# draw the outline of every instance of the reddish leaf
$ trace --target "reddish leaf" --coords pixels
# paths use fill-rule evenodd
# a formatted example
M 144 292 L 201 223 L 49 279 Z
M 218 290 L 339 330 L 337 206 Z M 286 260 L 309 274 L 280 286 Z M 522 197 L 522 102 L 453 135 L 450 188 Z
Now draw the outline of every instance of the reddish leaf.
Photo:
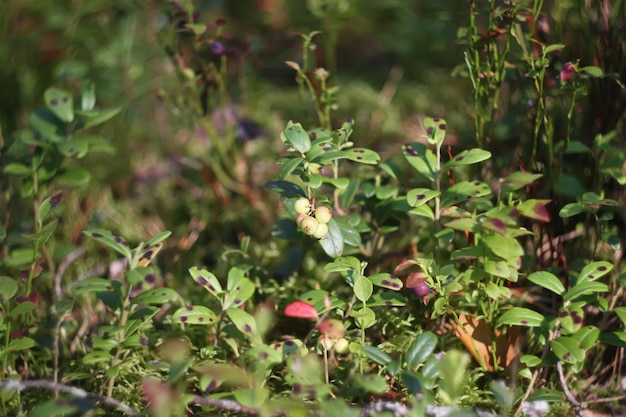
M 550 222 L 550 217 L 546 205 L 552 200 L 542 199 L 530 199 L 518 205 L 516 208 L 519 213 L 525 217 L 535 220 L 545 222 Z
M 288 305 L 285 309 L 285 315 L 289 317 L 300 318 L 307 318 L 316 319 L 318 318 L 318 314 L 315 308 L 311 305 L 305 302 L 301 301 L 294 301 Z

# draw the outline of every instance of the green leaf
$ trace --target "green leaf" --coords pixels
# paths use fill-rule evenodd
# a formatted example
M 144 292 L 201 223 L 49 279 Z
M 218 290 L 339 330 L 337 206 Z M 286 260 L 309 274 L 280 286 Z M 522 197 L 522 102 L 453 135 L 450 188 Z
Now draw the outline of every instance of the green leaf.
M 107 109 L 99 111 L 77 111 L 76 114 L 80 116 L 80 128 L 87 128 L 95 126 L 105 122 L 117 115 L 122 110 L 121 106 L 116 108 Z
M 30 114 L 29 119 L 30 124 L 34 130 L 49 141 L 54 143 L 66 139 L 65 124 L 57 118 L 55 114 L 46 108 L 41 108 Z
M 583 282 L 575 284 L 572 288 L 563 295 L 563 301 L 569 301 L 574 300 L 579 297 L 585 295 L 591 294 L 597 292 L 609 292 L 610 290 L 606 284 L 594 281 L 583 281 Z
M 110 280 L 103 278 L 95 277 L 91 277 L 82 280 L 72 285 L 71 290 L 71 294 L 75 297 L 82 294 L 92 292 L 104 292 L 115 291 Z
M 580 283 L 584 281 L 589 280 L 593 281 L 603 276 L 609 272 L 613 269 L 613 265 L 609 262 L 603 261 L 598 261 L 587 265 L 583 268 L 577 278 L 576 282 Z
M 520 243 L 516 239 L 503 236 L 499 234 L 491 234 L 483 237 L 483 242 L 493 253 L 502 258 L 507 259 L 513 259 L 523 255 L 524 251 Z
M 344 241 L 344 245 L 348 245 L 352 246 L 357 247 L 361 244 L 361 236 L 356 226 L 355 226 L 350 223 L 350 216 L 341 216 L 343 217 L 333 218 L 336 222 L 339 228 Z
M 344 151 L 346 158 L 353 161 L 362 163 L 367 164 L 377 164 L 380 160 L 380 155 L 372 150 L 363 148 L 355 148 Z
M 44 199 L 39 207 L 38 215 L 37 218 L 40 225 L 51 215 L 53 209 L 60 201 L 63 195 L 62 191 L 49 196 Z
M 417 207 L 421 206 L 427 202 L 440 195 L 441 193 L 438 191 L 431 190 L 426 188 L 417 188 L 410 190 L 407 194 L 406 199 L 409 205 L 413 207 Z
M 193 324 L 212 325 L 217 323 L 217 317 L 213 311 L 204 306 L 198 305 L 188 306 L 182 307 L 175 311 L 171 319 L 182 324 Z
M 460 153 L 447 162 L 444 166 L 444 170 L 447 170 L 453 167 L 474 164 L 491 158 L 491 152 L 478 148 L 472 148 L 464 151 Z
M 82 360 L 83 364 L 87 365 L 91 365 L 102 362 L 108 362 L 112 359 L 112 355 L 108 352 L 100 351 L 94 351 L 85 355 Z
M 307 196 L 304 190 L 299 186 L 291 182 L 283 180 L 273 180 L 266 183 L 266 188 L 278 193 L 284 198 L 288 198 L 305 197 Z
M 574 339 L 570 337 L 566 336 L 562 336 L 549 342 L 552 350 L 559 359 L 567 363 L 574 364 L 583 361 L 585 357 L 585 352 L 579 347 L 578 342 Z
M 190 276 L 191 275 L 195 282 L 199 284 L 217 298 L 219 299 L 220 293 L 222 293 L 222 287 L 219 281 L 214 274 L 204 269 L 198 269 L 197 267 L 193 267 L 189 269 Z
M 365 303 L 371 296 L 373 292 L 373 285 L 371 281 L 367 277 L 363 276 L 359 276 L 356 280 L 354 284 L 353 290 L 356 298 Z
M 290 156 L 290 157 L 282 158 L 282 160 L 278 162 L 282 164 L 279 170 L 278 175 L 281 180 L 284 180 L 288 176 L 303 163 L 303 159 L 299 157 Z
M 542 362 L 541 358 L 537 356 L 533 355 L 524 355 L 520 357 L 520 362 L 524 364 L 528 367 L 534 367 L 539 366 Z
M 350 182 L 351 181 L 347 178 L 331 178 L 333 177 L 322 176 L 322 180 L 324 184 L 329 184 L 336 188 L 340 190 L 344 190 L 349 186 Z
M 426 145 L 421 143 L 413 142 L 403 146 L 403 154 L 409 163 L 422 175 L 432 182 L 434 182 L 436 178 L 436 157 L 432 151 L 426 147 Z
M 89 414 L 90 411 L 97 409 L 95 402 L 92 398 L 86 397 L 65 397 L 45 401 L 38 404 L 28 413 L 28 417 L 59 417 L 83 415 Z
M 91 81 L 86 81 L 81 88 L 80 96 L 81 104 L 80 109 L 83 111 L 90 111 L 94 108 L 96 101 L 95 88 L 95 84 Z
M 253 316 L 243 310 L 236 308 L 231 308 L 227 310 L 226 309 L 226 313 L 237 329 L 247 337 L 253 340 L 256 340 L 258 336 L 256 322 Z
M 0 302 L 6 301 L 14 297 L 17 292 L 18 288 L 17 282 L 13 279 L 9 277 L 5 276 L 0 276 Z
M 71 185 L 83 185 L 89 182 L 90 178 L 90 174 L 88 170 L 84 168 L 78 167 L 74 167 L 66 170 L 62 173 L 57 176 L 56 179 L 61 182 L 64 182 Z
M 172 233 L 171 232 L 166 230 L 161 232 L 154 236 L 152 238 L 145 242 L 145 246 L 147 247 L 151 247 L 160 243 L 167 239 Z
M 126 338 L 132 336 L 139 328 L 148 323 L 150 323 L 150 321 L 160 310 L 160 308 L 154 307 L 144 307 L 133 312 L 130 316 L 124 327 L 124 333 Z
M 155 305 L 160 305 L 171 302 L 175 300 L 180 298 L 179 294 L 173 289 L 164 287 L 162 288 L 156 288 L 142 292 L 131 300 L 132 304 Z
M 67 157 L 83 158 L 87 153 L 89 146 L 88 142 L 79 138 L 73 140 L 67 140 L 56 143 L 56 149 L 63 155 Z
M 478 227 L 478 223 L 475 219 L 471 218 L 458 218 L 460 219 L 455 219 L 444 224 L 447 227 L 455 230 L 464 231 L 473 231 Z M 484 247 L 481 246 L 481 249 L 484 250 Z
M 551 389 L 543 388 L 545 389 L 540 389 L 536 391 L 529 397 L 527 401 L 532 402 L 536 401 L 557 402 L 561 402 L 564 400 L 564 396 L 563 392 L 559 390 Z
M 441 203 L 442 208 L 458 204 L 465 201 L 470 198 L 475 198 L 492 195 L 491 189 L 489 185 L 483 182 L 477 181 L 461 181 L 447 189 L 442 198 Z
M 429 331 L 425 331 L 416 337 L 409 347 L 405 355 L 406 362 L 409 369 L 413 369 L 427 359 L 434 351 L 438 343 L 438 339 L 436 335 Z
M 36 306 L 33 302 L 29 301 L 24 301 L 24 302 L 17 304 L 8 314 L 8 316 L 14 318 L 20 315 L 25 314 L 35 309 L 37 307 Z
M 436 146 L 438 146 L 442 144 L 444 140 L 446 132 L 446 121 L 439 117 L 425 117 L 422 123 L 425 130 L 430 143 Z
M 390 274 L 386 273 L 380 273 L 368 277 L 372 284 L 376 286 L 389 289 L 394 291 L 398 291 L 403 287 L 402 280 Z
M 247 278 L 242 278 L 239 282 L 236 288 L 232 290 L 227 292 L 224 297 L 223 308 L 224 310 L 228 309 L 232 307 L 239 307 L 249 299 L 251 298 L 255 291 L 255 287 L 254 283 Z
M 516 206 L 516 210 L 523 216 L 531 219 L 543 222 L 550 222 L 550 217 L 546 205 L 551 202 L 551 200 L 543 199 L 530 199 L 521 203 Z
M 357 387 L 367 392 L 377 394 L 381 394 L 387 391 L 388 387 L 387 383 L 385 379 L 382 375 L 374 374 L 354 374 L 351 379 L 351 382 L 349 386 Z
M 603 343 L 623 348 L 626 348 L 626 332 L 622 331 L 614 331 L 612 332 L 602 332 L 599 337 L 599 340 Z
M 615 307 L 614 311 L 616 314 L 620 319 L 625 326 L 626 324 L 626 306 Z M 1 290 L 0 292 L 1 294 Z
M 44 92 L 44 99 L 49 110 L 57 116 L 62 121 L 66 123 L 71 123 L 74 119 L 73 98 L 68 92 L 55 88 L 50 88 Z
M 401 378 L 402 382 L 410 393 L 413 394 L 419 393 L 422 389 L 422 384 L 421 380 L 423 379 L 420 373 L 407 370 L 403 370 L 401 374 Z
M 565 46 L 564 44 L 553 44 L 545 47 L 545 48 L 543 51 L 543 52 L 546 56 L 548 54 L 562 49 L 566 47 Z
M 570 336 L 570 337 L 578 342 L 578 346 L 583 350 L 587 350 L 594 346 L 600 335 L 600 330 L 595 326 L 589 325 L 581 328 L 575 333 Z
M 467 374 L 466 369 L 470 362 L 470 358 L 468 354 L 455 350 L 449 350 L 437 365 L 441 373 L 441 379 L 439 383 L 439 394 L 444 404 L 455 406 L 467 389 Z
M 17 339 L 13 339 L 6 348 L 0 351 L 0 360 L 2 360 L 13 352 L 22 350 L 26 350 L 31 348 L 35 346 L 36 344 L 35 340 L 29 337 L 24 337 Z
M 311 141 L 308 133 L 304 129 L 300 123 L 294 123 L 290 120 L 281 135 L 281 139 L 302 154 L 304 154 L 311 149 Z
M 102 229 L 92 229 L 83 231 L 84 234 L 113 249 L 128 259 L 130 259 L 132 255 L 127 243 L 119 234 L 110 232 L 110 231 Z
M 588 210 L 582 204 L 578 203 L 569 203 L 564 206 L 563 206 L 559 212 L 559 216 L 562 218 L 567 218 L 572 217 L 581 213 L 583 213 Z
M 255 408 L 263 405 L 266 401 L 269 395 L 268 389 L 260 386 L 252 388 L 242 388 L 238 389 L 233 392 L 234 397 L 237 402 L 245 407 Z
M 374 325 L 376 321 L 376 317 L 374 312 L 371 308 L 367 307 L 366 308 L 353 310 L 350 315 L 355 319 L 355 321 L 358 327 L 362 329 L 366 329 Z
M 497 321 L 498 326 L 505 325 L 516 325 L 528 327 L 540 327 L 543 323 L 545 319 L 543 315 L 527 308 L 519 307 L 514 307 L 501 315 Z
M 565 287 L 561 282 L 558 277 L 551 273 L 546 271 L 538 271 L 530 274 L 527 278 L 528 280 L 541 287 L 550 290 L 558 295 L 562 295 L 565 291 Z
M 510 192 L 515 191 L 521 188 L 529 185 L 533 183 L 543 176 L 542 174 L 534 174 L 529 172 L 523 171 L 517 171 L 500 180 L 503 192 Z
M 393 292 L 385 292 L 381 293 L 373 294 L 368 301 L 367 304 L 369 307 L 384 306 L 389 307 L 398 306 L 402 306 L 406 305 L 407 300 L 404 296 L 398 293 Z
M 367 346 L 363 346 L 363 350 L 367 356 L 367 357 L 371 359 L 380 365 L 384 366 L 388 364 L 392 361 L 392 358 L 384 352 L 374 346 L 370 346 L 366 345 Z
M 332 258 L 340 257 L 344 248 L 344 238 L 342 234 L 341 230 L 334 218 L 331 218 L 327 224 L 328 228 L 328 232 L 323 238 L 319 239 L 319 242 L 326 254 Z
M 589 76 L 594 77 L 600 77 L 604 74 L 602 69 L 596 66 L 587 66 L 579 69 L 580 72 L 584 72 L 588 74 Z
M 18 176 L 23 176 L 27 177 L 32 175 L 33 171 L 31 167 L 20 163 L 14 162 L 6 164 L 3 171 L 7 174 Z
M 299 300 L 303 301 L 313 306 L 318 313 L 321 314 L 336 308 L 345 308 L 346 302 L 333 295 L 329 295 L 327 291 L 319 290 L 310 290 L 300 295 Z M 326 305 L 327 301 L 329 302 L 330 306 Z

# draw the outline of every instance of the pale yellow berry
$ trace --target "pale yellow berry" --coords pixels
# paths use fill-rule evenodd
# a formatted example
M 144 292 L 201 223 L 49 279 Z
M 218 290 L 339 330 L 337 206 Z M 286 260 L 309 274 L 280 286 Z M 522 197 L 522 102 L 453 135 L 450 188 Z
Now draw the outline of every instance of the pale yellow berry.
M 328 207 L 322 206 L 318 206 L 315 211 L 315 217 L 318 221 L 321 224 L 325 224 L 329 222 L 332 217 L 332 213 L 330 209 Z
M 329 229 L 328 228 L 327 224 L 323 224 L 319 223 L 317 228 L 313 234 L 312 232 L 312 237 L 316 238 L 317 239 L 321 239 L 328 234 Z
M 294 210 L 299 214 L 307 214 L 310 212 L 311 208 L 311 204 L 309 200 L 305 198 L 300 198 L 295 202 L 294 206 Z

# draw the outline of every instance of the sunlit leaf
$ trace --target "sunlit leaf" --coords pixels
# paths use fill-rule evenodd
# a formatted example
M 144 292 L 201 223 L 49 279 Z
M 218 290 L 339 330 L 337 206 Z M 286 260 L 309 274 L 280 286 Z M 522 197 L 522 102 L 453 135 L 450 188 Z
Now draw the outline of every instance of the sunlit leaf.
M 478 148 L 474 148 L 463 151 L 455 156 L 444 165 L 444 169 L 446 170 L 453 167 L 474 164 L 491 158 L 491 152 Z
M 176 321 L 183 324 L 194 324 L 211 325 L 217 323 L 217 317 L 214 312 L 204 306 L 196 305 L 194 306 L 187 306 L 179 308 L 172 316 L 172 320 Z
M 515 307 L 509 310 L 508 310 L 499 317 L 497 321 L 498 325 L 516 325 L 528 327 L 538 327 L 542 325 L 545 319 L 543 315 L 527 308 L 519 307 Z
M 538 271 L 530 274 L 527 279 L 532 282 L 559 295 L 561 295 L 565 292 L 565 288 L 561 281 L 553 274 L 547 271 Z

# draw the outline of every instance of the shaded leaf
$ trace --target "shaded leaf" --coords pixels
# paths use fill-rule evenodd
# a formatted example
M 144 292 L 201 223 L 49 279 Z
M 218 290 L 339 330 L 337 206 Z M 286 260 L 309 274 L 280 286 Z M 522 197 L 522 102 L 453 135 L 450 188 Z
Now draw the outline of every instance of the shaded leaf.
M 413 369 L 424 361 L 433 353 L 437 345 L 438 339 L 436 335 L 429 331 L 425 331 L 416 337 L 409 347 L 405 355 L 405 359 L 407 363 L 408 368 Z
M 174 289 L 168 288 L 162 287 L 164 288 L 156 288 L 142 292 L 130 301 L 134 304 L 155 305 L 159 305 L 174 301 L 180 297 L 178 293 Z
M 543 199 L 530 199 L 521 203 L 516 206 L 517 211 L 522 215 L 528 218 L 544 222 L 550 222 L 550 217 L 546 205 L 551 202 L 551 200 Z
M 326 254 L 331 257 L 334 258 L 341 256 L 344 248 L 344 239 L 340 228 L 334 218 L 331 218 L 327 224 L 328 228 L 328 232 L 323 238 L 319 239 L 319 242 Z
M 373 346 L 369 346 L 365 345 L 367 346 L 363 346 L 363 350 L 367 356 L 367 357 L 371 359 L 377 363 L 384 366 L 388 364 L 392 361 L 392 358 L 384 352 L 377 348 Z

